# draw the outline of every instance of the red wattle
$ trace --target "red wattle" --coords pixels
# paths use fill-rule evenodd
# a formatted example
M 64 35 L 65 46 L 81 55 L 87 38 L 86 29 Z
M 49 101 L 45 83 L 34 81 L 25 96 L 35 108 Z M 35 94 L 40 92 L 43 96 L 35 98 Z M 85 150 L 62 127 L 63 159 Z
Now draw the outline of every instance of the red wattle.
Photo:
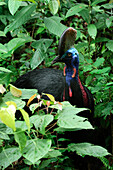
M 70 87 L 69 88 L 69 96 L 72 97 L 72 91 Z

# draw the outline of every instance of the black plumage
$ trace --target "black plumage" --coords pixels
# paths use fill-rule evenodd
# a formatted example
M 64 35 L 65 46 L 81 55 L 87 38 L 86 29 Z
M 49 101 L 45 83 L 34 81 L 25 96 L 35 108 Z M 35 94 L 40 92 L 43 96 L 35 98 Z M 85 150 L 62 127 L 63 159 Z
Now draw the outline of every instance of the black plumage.
M 67 82 L 66 83 L 66 78 L 63 74 L 63 71 L 50 68 L 46 68 L 42 69 L 38 69 L 28 72 L 17 79 L 17 80 L 14 84 L 15 86 L 19 88 L 34 89 L 38 89 L 39 94 L 43 93 L 47 93 L 51 94 L 55 97 L 56 101 L 61 101 L 65 100 L 70 102 L 72 105 L 76 105 L 78 107 L 86 107 L 92 110 L 92 114 L 94 110 L 94 106 L 92 94 L 90 92 L 85 86 L 80 85 L 76 79 L 74 77 L 73 79 L 70 83 L 72 84 L 70 84 L 72 91 L 72 97 L 70 97 L 69 92 L 69 86 Z M 55 58 L 53 62 L 54 63 L 58 61 L 59 62 L 60 60 L 58 59 L 62 57 L 62 56 L 68 49 L 73 47 L 74 45 L 75 40 L 76 36 L 76 30 L 70 27 L 64 31 L 59 41 L 58 52 L 58 57 Z M 81 90 L 81 86 L 84 89 L 87 95 L 87 106 L 84 105 L 84 101 L 83 90 Z M 64 61 L 62 62 L 65 62 L 65 58 Z M 90 113 L 89 118 L 91 115 Z

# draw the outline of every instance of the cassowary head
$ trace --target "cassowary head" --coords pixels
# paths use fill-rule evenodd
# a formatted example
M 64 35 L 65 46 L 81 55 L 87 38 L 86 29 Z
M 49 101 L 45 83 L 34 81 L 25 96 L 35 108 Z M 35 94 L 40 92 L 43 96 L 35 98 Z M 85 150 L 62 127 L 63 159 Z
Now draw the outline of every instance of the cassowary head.
M 66 74 L 69 78 L 70 77 L 74 78 L 76 76 L 77 77 L 78 75 L 79 58 L 79 56 L 78 52 L 74 47 L 74 43 L 76 38 L 76 34 L 77 34 L 76 30 L 70 27 L 69 28 L 65 30 L 61 36 L 60 41 L 59 39 L 58 54 L 59 54 L 53 61 L 53 63 L 60 62 L 64 62 L 66 65 Z M 73 74 L 74 73 L 75 76 L 74 77 Z M 76 75 L 75 74 L 74 72 L 76 72 Z M 65 73 L 64 74 L 65 76 Z
M 67 65 L 68 64 L 72 61 L 72 62 L 75 61 L 79 64 L 79 60 L 78 51 L 74 48 L 74 44 L 76 37 L 77 31 L 71 27 L 70 27 L 66 29 L 61 36 L 59 41 L 58 50 L 58 56 L 54 59 L 52 63 L 55 64 L 53 63 L 59 62 L 63 62 Z

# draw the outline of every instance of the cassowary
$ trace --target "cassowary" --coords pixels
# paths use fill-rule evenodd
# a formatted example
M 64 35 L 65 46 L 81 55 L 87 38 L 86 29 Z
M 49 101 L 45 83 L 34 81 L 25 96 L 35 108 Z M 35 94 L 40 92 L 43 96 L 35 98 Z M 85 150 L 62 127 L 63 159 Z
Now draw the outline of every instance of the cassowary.
M 74 29 L 70 27 L 64 31 L 59 41 L 58 51 L 58 55 L 59 56 L 54 59 L 53 64 L 57 62 L 63 62 L 65 63 L 64 72 L 63 74 L 63 71 L 50 68 L 38 69 L 29 72 L 23 75 L 19 78 L 17 80 L 14 84 L 14 85 L 19 88 L 34 89 L 38 89 L 39 94 L 43 93 L 47 93 L 51 94 L 55 97 L 56 101 L 65 101 L 63 100 L 69 101 L 72 105 L 76 105 L 78 107 L 85 107 L 91 109 L 92 113 L 88 112 L 88 115 L 85 116 L 91 118 L 94 110 L 93 98 L 91 93 L 90 92 L 86 87 L 82 85 L 80 80 L 79 77 L 79 70 L 78 72 L 79 64 L 79 56 L 78 51 L 74 48 L 74 44 L 76 36 L 77 33 L 75 29 Z

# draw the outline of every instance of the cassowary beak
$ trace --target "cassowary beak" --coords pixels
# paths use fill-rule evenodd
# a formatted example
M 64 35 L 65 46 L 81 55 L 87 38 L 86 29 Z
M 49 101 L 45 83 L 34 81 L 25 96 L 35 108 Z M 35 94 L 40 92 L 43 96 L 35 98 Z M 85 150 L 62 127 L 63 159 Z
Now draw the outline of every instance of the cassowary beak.
M 61 62 L 61 60 L 60 56 L 57 56 L 52 62 L 52 64 L 54 64 L 58 62 Z

